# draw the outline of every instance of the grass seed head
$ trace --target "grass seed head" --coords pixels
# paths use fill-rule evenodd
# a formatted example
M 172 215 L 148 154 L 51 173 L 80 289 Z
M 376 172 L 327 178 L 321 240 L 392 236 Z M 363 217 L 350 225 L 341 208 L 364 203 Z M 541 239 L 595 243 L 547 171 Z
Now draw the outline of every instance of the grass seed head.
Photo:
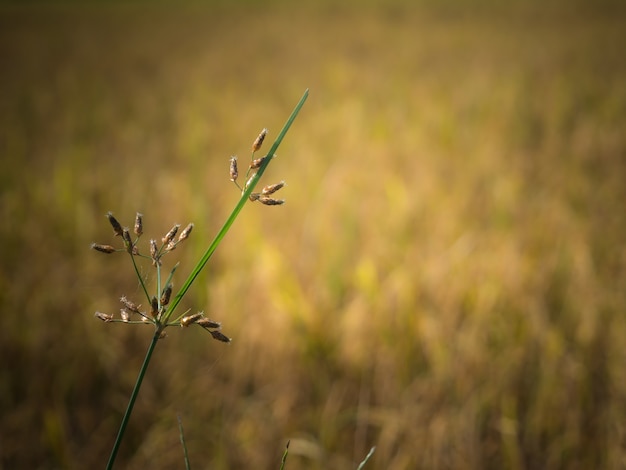
M 238 177 L 238 173 L 237 156 L 232 156 L 230 159 L 230 181 L 235 182 L 237 182 L 236 181 Z
M 113 246 L 94 243 L 92 243 L 91 248 L 97 251 L 108 254 L 115 252 L 116 250 Z
M 202 313 L 196 313 L 196 314 L 185 316 L 181 319 L 180 323 L 181 327 L 187 327 L 201 319 L 203 315 Z
M 165 306 L 169 304 L 172 292 L 172 284 L 168 284 L 163 290 L 161 297 L 161 306 Z
M 127 322 L 130 320 L 130 313 L 128 310 L 124 309 L 120 309 L 120 314 L 122 321 Z
M 231 338 L 228 337 L 224 335 L 224 334 L 217 330 L 207 330 L 212 336 L 215 339 L 222 342 L 229 343 L 231 342 Z
M 153 265 L 161 264 L 160 263 L 158 259 L 158 251 L 157 242 L 155 239 L 151 239 L 150 242 L 150 254 L 153 261 Z
M 158 299 L 155 297 L 154 296 L 151 300 L 151 311 L 150 313 L 153 318 L 155 318 L 158 316 L 159 310 Z
M 262 157 L 257 159 L 253 159 L 250 164 L 250 169 L 256 169 L 260 168 L 260 167 L 267 157 L 268 156 L 264 156 Z
M 266 136 L 268 132 L 268 128 L 264 128 L 260 133 L 253 143 L 252 148 L 253 153 L 259 150 L 261 147 Z
M 130 232 L 128 228 L 124 228 L 122 232 L 122 236 L 126 248 L 129 253 L 134 254 L 134 246 L 131 237 Z
M 169 245 L 172 241 L 176 235 L 180 226 L 180 224 L 175 224 L 167 233 L 162 239 L 162 241 L 165 245 Z
M 204 328 L 217 329 L 221 327 L 221 323 L 211 320 L 207 318 L 202 318 L 198 320 L 197 319 L 197 324 L 203 327 Z
M 124 306 L 127 309 L 135 313 L 139 314 L 140 312 L 139 307 L 141 307 L 137 305 L 133 302 L 126 298 L 126 296 L 121 296 L 120 301 Z
M 95 312 L 95 317 L 105 322 L 109 322 L 113 320 L 113 315 L 100 312 Z
M 113 229 L 116 236 L 122 236 L 123 234 L 123 230 L 121 225 L 113 215 L 111 212 L 107 212 L 107 217 Z
M 285 203 L 285 199 L 276 199 L 269 197 L 261 197 L 257 200 L 263 204 L 265 205 L 272 206 L 281 205 Z
M 267 196 L 272 194 L 276 192 L 285 186 L 285 181 L 281 181 L 278 183 L 274 184 L 265 186 L 262 190 L 262 194 L 263 196 Z
M 141 236 L 143 233 L 143 220 L 142 222 L 143 216 L 144 215 L 138 212 L 137 211 L 136 215 L 134 227 L 134 232 L 137 236 Z
M 260 193 L 254 192 L 250 194 L 249 199 L 249 200 L 254 202 L 254 201 L 258 200 L 261 195 Z
M 193 223 L 189 223 L 186 228 L 182 231 L 179 237 L 179 242 L 181 242 L 187 239 L 189 236 L 194 227 L 194 225 Z

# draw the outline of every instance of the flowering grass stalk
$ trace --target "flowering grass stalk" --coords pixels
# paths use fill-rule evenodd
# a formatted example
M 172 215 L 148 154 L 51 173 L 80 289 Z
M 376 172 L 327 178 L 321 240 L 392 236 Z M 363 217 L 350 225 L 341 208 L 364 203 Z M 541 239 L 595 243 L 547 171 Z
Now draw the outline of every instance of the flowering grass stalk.
M 255 159 L 255 153 L 260 149 L 268 131 L 263 129 L 253 144 L 251 162 L 246 175 L 246 182 L 243 188 L 236 182 L 238 176 L 237 157 L 232 157 L 230 161 L 230 173 L 231 179 L 241 191 L 241 197 L 231 213 L 176 295 L 172 298 L 172 278 L 178 265 L 177 263 L 163 284 L 161 273 L 161 258 L 175 249 L 188 238 L 193 228 L 193 224 L 189 224 L 178 236 L 180 225 L 176 224 L 162 237 L 160 246 L 153 238 L 149 244 L 149 255 L 140 253 L 137 243 L 143 233 L 143 214 L 137 213 L 133 229 L 135 241 L 128 228 L 124 228 L 110 212 L 107 217 L 116 235 L 122 237 L 124 249 L 117 249 L 110 245 L 93 244 L 92 248 L 97 251 L 108 254 L 125 250 L 130 255 L 133 266 L 150 308 L 144 312 L 140 306 L 123 296 L 120 300 L 123 306 L 118 319 L 113 315 L 96 312 L 96 317 L 106 322 L 118 322 L 134 324 L 154 324 L 154 333 L 139 372 L 106 467 L 112 469 L 144 377 L 157 342 L 165 336 L 165 328 L 172 326 L 187 327 L 191 325 L 198 325 L 208 331 L 214 339 L 227 343 L 231 340 L 221 332 L 221 324 L 205 317 L 203 313 L 190 314 L 183 312 L 172 320 L 174 313 L 182 300 L 225 236 L 247 201 L 258 201 L 265 205 L 281 205 L 285 200 L 270 197 L 284 186 L 284 182 L 266 186 L 261 193 L 253 193 L 254 190 L 308 96 L 308 88 L 291 114 L 265 157 Z M 138 267 L 136 257 L 151 260 L 156 270 L 156 295 L 151 296 Z M 185 455 L 186 465 L 189 461 Z

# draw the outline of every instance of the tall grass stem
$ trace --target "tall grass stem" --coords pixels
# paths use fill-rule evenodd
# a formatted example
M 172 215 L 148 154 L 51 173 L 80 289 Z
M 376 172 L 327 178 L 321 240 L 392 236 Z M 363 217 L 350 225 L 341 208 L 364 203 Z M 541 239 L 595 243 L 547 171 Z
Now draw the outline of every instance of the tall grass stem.
M 124 415 L 111 453 L 106 468 L 108 470 L 112 469 L 123 437 L 137 397 L 144 377 L 148 367 L 153 352 L 161 334 L 161 330 L 157 329 L 148 348 L 134 387 L 129 400 L 126 411 Z

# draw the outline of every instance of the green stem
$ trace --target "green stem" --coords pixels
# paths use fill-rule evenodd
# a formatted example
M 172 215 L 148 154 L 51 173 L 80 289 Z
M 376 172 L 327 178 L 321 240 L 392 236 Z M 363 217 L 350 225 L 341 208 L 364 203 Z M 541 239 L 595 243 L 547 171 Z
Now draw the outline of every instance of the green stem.
M 111 470 L 115 461 L 125 430 L 133 410 L 134 404 L 137 397 L 144 377 L 146 372 L 153 352 L 161 334 L 161 330 L 157 329 L 148 348 L 147 352 L 140 370 L 125 413 L 120 426 L 106 469 Z
M 135 260 L 135 256 L 131 253 L 130 255 L 133 265 L 135 271 L 144 292 L 148 300 L 149 301 L 150 301 L 150 297 L 149 295 L 145 284 L 143 278 L 140 273 L 137 264 Z

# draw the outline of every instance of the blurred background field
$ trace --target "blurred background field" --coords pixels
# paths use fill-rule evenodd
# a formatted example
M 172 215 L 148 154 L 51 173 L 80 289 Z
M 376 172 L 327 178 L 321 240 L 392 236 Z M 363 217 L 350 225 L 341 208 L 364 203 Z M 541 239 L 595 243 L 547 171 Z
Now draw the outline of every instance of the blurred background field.
M 111 210 L 124 225 L 131 225 L 136 211 L 144 213 L 145 239 L 161 237 L 174 223 L 196 223 L 190 241 L 167 260 L 182 262 L 174 281 L 179 287 L 236 202 L 239 192 L 228 180 L 228 158 L 235 153 L 244 162 L 258 130 L 268 126 L 270 143 L 307 87 L 311 95 L 264 177 L 268 184 L 285 178 L 284 207 L 247 206 L 184 304 L 219 320 L 233 344 L 223 346 L 200 329 L 174 330 L 158 345 L 118 459 L 119 469 L 183 469 L 176 417 L 182 417 L 192 469 L 278 469 L 285 442 L 292 439 L 287 469 L 352 469 L 376 445 L 369 469 L 553 469 L 624 468 L 626 464 L 626 10 L 620 2 L 531 2 L 365 2 L 190 4 L 17 4 L 0 5 L 0 213 L 0 468 L 103 468 L 151 335 L 151 329 L 100 323 L 93 312 L 117 313 L 121 294 L 143 302 L 128 257 L 103 255 L 89 249 L 91 242 L 116 243 L 104 214 Z

